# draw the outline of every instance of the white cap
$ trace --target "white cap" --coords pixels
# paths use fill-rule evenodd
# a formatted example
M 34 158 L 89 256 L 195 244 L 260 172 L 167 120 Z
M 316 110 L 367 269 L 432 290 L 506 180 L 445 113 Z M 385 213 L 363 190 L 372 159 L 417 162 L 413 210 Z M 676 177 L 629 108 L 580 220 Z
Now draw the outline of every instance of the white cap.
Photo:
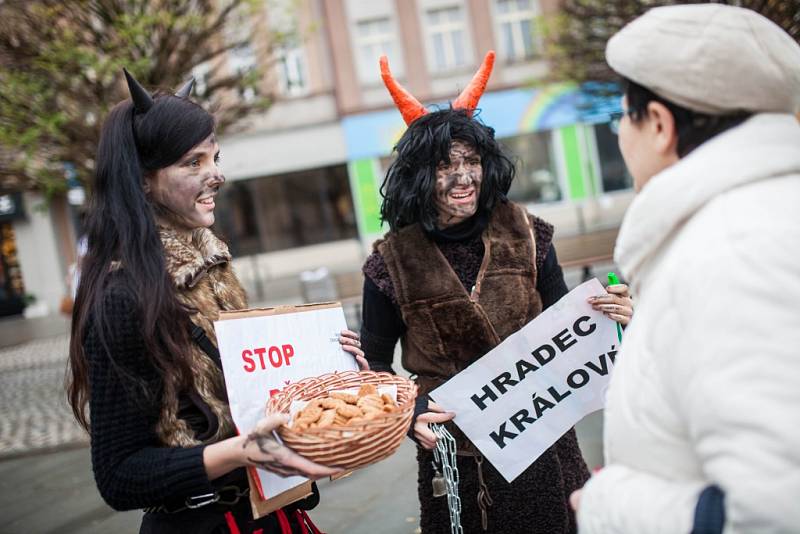
M 775 23 L 752 10 L 719 4 L 693 4 L 653 8 L 627 25 L 610 39 L 606 48 L 606 60 L 614 71 L 676 104 L 701 113 L 720 115 L 737 111 L 760 112 L 800 112 L 800 45 Z

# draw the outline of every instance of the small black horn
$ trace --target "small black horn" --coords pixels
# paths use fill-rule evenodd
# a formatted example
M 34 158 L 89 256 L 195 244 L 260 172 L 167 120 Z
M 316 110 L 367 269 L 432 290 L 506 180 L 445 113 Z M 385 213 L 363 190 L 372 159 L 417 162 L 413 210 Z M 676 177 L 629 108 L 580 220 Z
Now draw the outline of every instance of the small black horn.
M 151 108 L 154 102 L 151 96 L 127 70 L 128 69 L 123 68 L 124 73 L 126 78 L 129 90 L 134 106 L 135 111 L 138 113 L 145 113 Z
M 175 96 L 183 98 L 188 98 L 190 95 L 192 90 L 195 83 L 195 78 L 191 76 L 190 80 L 185 83 L 175 94 Z

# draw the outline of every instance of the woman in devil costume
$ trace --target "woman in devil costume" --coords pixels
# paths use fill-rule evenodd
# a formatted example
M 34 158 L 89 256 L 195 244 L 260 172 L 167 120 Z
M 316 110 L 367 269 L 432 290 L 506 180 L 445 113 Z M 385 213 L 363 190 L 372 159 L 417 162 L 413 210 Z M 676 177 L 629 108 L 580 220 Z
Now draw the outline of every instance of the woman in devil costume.
M 396 145 L 396 158 L 390 166 L 382 186 L 382 217 L 391 231 L 374 245 L 374 250 L 365 263 L 362 341 L 371 369 L 391 371 L 395 344 L 401 340 L 403 366 L 416 376 L 421 398 L 410 433 L 418 443 L 418 490 L 423 533 L 450 533 L 450 514 L 446 498 L 434 495 L 433 480 L 440 477 L 431 452 L 436 440 L 427 423 L 448 421 L 454 416 L 428 401 L 426 394 L 474 362 L 568 292 L 552 243 L 553 226 L 506 199 L 516 168 L 495 139 L 493 130 L 472 117 L 491 73 L 495 53 L 489 52 L 475 78 L 447 110 L 429 111 L 391 77 L 386 58 L 381 58 L 381 76 L 409 127 Z M 589 475 L 572 428 L 512 483 L 507 483 L 455 426 L 446 424 L 456 439 L 463 532 L 525 532 L 552 534 L 576 532 L 575 520 L 567 501 L 572 491 L 583 486 Z M 626 285 L 609 287 L 610 296 L 597 298 L 593 305 L 624 325 L 633 313 Z
M 271 431 L 285 421 L 281 416 L 265 417 L 250 436 L 237 436 L 228 405 L 213 325 L 221 311 L 247 307 L 245 294 L 232 269 L 228 247 L 209 230 L 214 221 L 214 198 L 225 180 L 218 166 L 219 154 L 212 116 L 188 98 L 192 81 L 176 94 L 150 94 L 125 70 L 131 98 L 116 105 L 104 124 L 98 149 L 95 182 L 87 222 L 88 250 L 82 262 L 82 274 L 74 309 L 70 355 L 69 398 L 77 419 L 91 434 L 93 469 L 100 494 L 115 510 L 145 509 L 141 533 L 284 533 L 317 532 L 304 510 L 315 507 L 319 493 L 255 521 L 251 511 L 245 467 L 256 466 L 285 475 L 298 473 L 315 479 L 337 472 L 300 457 L 276 441 Z M 357 335 L 346 331 L 340 340 L 346 350 L 362 360 Z M 87 419 L 87 404 L 91 413 L 91 427 Z

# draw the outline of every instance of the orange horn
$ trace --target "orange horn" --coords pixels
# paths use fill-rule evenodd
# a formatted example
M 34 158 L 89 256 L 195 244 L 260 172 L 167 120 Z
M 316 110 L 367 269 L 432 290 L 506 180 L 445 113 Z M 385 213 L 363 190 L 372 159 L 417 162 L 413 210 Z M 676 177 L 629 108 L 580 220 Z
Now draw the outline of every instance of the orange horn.
M 465 109 L 468 113 L 471 116 L 484 92 L 493 68 L 495 57 L 495 52 L 491 49 L 486 55 L 480 67 L 470 82 L 452 104 L 452 109 Z
M 380 64 L 381 76 L 383 81 L 402 116 L 406 124 L 409 125 L 415 120 L 423 115 L 428 113 L 427 109 L 412 95 L 394 79 L 389 69 L 387 57 L 384 55 L 380 57 Z

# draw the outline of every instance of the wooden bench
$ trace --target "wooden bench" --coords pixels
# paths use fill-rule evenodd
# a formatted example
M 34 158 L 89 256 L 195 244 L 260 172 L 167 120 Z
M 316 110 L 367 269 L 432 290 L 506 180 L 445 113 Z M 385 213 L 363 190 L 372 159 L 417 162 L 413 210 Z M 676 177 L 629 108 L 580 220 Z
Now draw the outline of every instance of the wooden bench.
M 583 268 L 585 278 L 590 277 L 590 267 L 594 264 L 613 261 L 613 252 L 619 228 L 612 228 L 565 236 L 557 236 L 554 241 L 560 265 L 565 269 L 572 268 Z M 348 316 L 348 322 L 356 318 L 360 319 L 363 284 L 363 274 L 359 270 L 333 274 L 337 297 L 342 304 Z
M 590 277 L 590 268 L 593 264 L 612 261 L 614 248 L 619 229 L 615 228 L 593 231 L 585 233 L 560 237 L 553 239 L 560 265 L 565 269 L 579 267 L 583 268 L 585 278 Z
M 338 273 L 334 275 L 335 285 L 338 299 L 344 302 L 356 298 L 360 299 L 362 294 L 364 277 L 361 271 Z
M 337 295 L 337 300 L 341 302 L 344 309 L 347 322 L 350 327 L 357 330 L 360 328 L 363 284 L 364 277 L 361 271 L 354 271 L 334 274 L 334 279 Z

